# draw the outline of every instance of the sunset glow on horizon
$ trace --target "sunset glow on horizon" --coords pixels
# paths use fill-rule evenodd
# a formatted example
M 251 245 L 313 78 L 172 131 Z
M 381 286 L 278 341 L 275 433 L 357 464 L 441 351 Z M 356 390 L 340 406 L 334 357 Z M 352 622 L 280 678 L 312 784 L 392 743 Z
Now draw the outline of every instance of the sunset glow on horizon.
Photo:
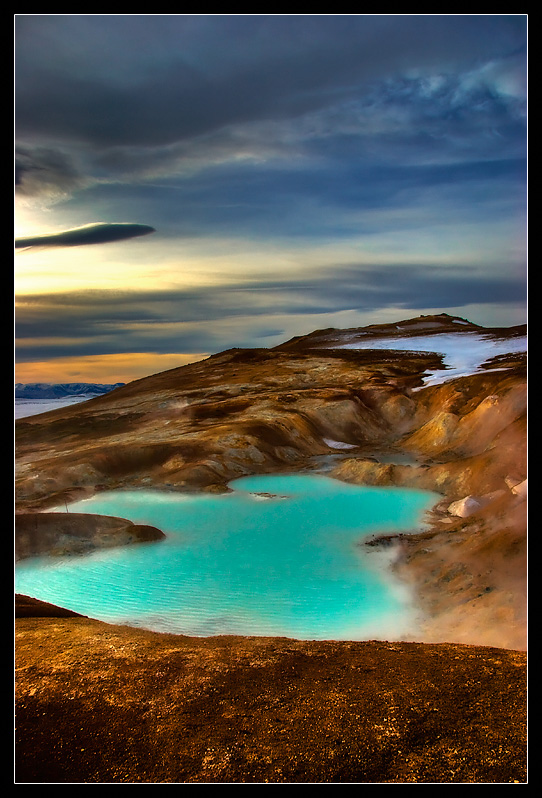
M 23 362 L 16 366 L 16 383 L 75 383 L 79 382 L 113 384 L 118 382 L 127 383 L 155 373 L 165 371 L 205 359 L 209 354 L 193 355 L 185 355 L 181 353 L 164 354 L 152 353 L 124 353 L 120 355 L 103 355 L 78 358 L 61 358 L 40 362 Z

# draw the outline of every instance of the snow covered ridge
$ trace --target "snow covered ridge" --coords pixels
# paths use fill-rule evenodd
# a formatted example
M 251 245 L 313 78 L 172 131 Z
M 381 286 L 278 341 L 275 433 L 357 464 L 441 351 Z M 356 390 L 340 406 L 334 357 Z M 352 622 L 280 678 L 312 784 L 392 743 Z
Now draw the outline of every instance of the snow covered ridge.
M 527 336 L 507 337 L 497 337 L 491 334 L 465 330 L 457 333 L 438 333 L 406 337 L 384 336 L 380 338 L 371 338 L 332 346 L 338 349 L 392 349 L 416 352 L 434 352 L 443 355 L 445 369 L 429 373 L 424 380 L 424 385 L 435 385 L 458 377 L 471 375 L 480 371 L 482 364 L 495 356 L 527 351 Z

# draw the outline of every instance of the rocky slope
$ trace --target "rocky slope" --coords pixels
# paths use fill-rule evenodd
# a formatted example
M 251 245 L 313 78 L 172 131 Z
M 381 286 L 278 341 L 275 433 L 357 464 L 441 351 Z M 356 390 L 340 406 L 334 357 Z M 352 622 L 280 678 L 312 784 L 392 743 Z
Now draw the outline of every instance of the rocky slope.
M 74 497 L 80 489 L 102 490 L 120 486 L 150 484 L 178 489 L 197 488 L 224 490 L 229 480 L 241 475 L 303 466 L 311 456 L 332 452 L 325 439 L 336 439 L 357 445 L 373 447 L 393 442 L 407 426 L 414 403 L 408 396 L 410 387 L 422 384 L 420 375 L 430 366 L 440 364 L 439 356 L 335 351 L 230 350 L 194 364 L 143 379 L 88 402 L 20 420 L 16 426 L 17 456 L 17 505 L 21 510 L 44 509 Z

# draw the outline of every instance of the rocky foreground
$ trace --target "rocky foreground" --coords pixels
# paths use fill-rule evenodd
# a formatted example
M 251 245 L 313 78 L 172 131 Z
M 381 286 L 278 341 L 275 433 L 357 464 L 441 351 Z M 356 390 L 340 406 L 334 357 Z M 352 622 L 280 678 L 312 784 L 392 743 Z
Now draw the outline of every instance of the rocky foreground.
M 393 547 L 396 570 L 417 594 L 422 618 L 416 642 L 319 643 L 251 638 L 192 639 L 114 627 L 81 618 L 58 618 L 28 607 L 17 621 L 17 776 L 20 781 L 444 781 L 525 781 L 526 515 L 526 356 L 512 347 L 473 373 L 426 385 L 423 378 L 443 367 L 443 355 L 416 350 L 416 336 L 451 332 L 513 341 L 524 329 L 488 330 L 445 314 L 356 330 L 324 330 L 269 350 L 229 350 L 201 362 L 139 380 L 94 400 L 17 421 L 17 516 L 22 525 L 93 492 L 123 487 L 225 491 L 230 480 L 243 475 L 318 468 L 326 458 L 330 476 L 360 484 L 401 485 L 433 490 L 441 496 L 425 532 L 370 542 Z M 389 335 L 412 338 L 412 351 L 343 348 L 353 342 Z
M 41 783 L 410 783 L 524 783 L 526 779 L 526 652 L 462 645 L 383 642 L 306 642 L 279 638 L 188 638 L 108 625 L 22 601 L 16 632 L 17 658 L 16 771 L 18 782 Z

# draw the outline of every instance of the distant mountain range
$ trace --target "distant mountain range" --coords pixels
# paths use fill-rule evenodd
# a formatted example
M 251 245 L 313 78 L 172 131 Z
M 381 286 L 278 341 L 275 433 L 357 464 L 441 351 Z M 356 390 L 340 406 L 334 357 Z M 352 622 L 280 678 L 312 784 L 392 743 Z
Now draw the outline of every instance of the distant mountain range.
M 73 396 L 86 396 L 90 397 L 104 394 L 124 385 L 124 383 L 108 384 L 80 383 L 65 383 L 61 384 L 39 383 L 15 383 L 15 399 L 52 399 L 63 398 Z

